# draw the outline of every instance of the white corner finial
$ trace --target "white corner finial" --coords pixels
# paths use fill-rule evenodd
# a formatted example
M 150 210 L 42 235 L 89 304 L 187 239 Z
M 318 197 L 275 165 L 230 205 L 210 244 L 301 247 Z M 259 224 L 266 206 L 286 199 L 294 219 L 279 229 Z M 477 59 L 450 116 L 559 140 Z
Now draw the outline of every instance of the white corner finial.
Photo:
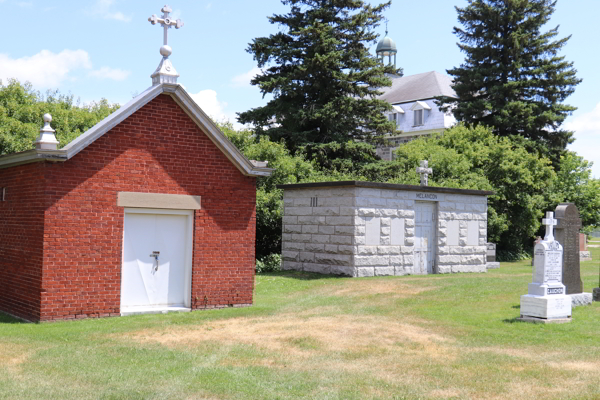
M 163 36 L 163 45 L 160 49 L 160 53 L 163 58 L 155 72 L 151 75 L 152 79 L 153 85 L 157 85 L 163 83 L 177 83 L 177 79 L 179 76 L 168 58 L 172 53 L 172 49 L 168 44 L 168 30 L 172 27 L 178 29 L 184 26 L 184 24 L 180 19 L 174 20 L 169 16 L 172 10 L 167 4 L 161 10 L 163 13 L 162 18 L 158 17 L 154 14 L 147 19 L 152 25 L 159 24 L 163 27 L 164 31 Z
M 546 227 L 546 231 L 544 239 L 544 241 L 554 241 L 553 230 L 554 226 L 556 226 L 558 222 L 559 221 L 554 218 L 554 213 L 550 211 L 546 212 L 546 218 L 542 219 L 542 225 L 543 223 Z
M 428 168 L 428 161 L 423 159 L 420 163 L 420 167 L 417 167 L 416 170 L 417 173 L 421 174 L 421 178 L 420 183 L 421 186 L 428 186 L 428 175 L 433 173 L 433 170 L 430 168 Z
M 39 150 L 56 150 L 59 143 L 55 136 L 55 131 L 50 124 L 52 120 L 52 116 L 48 113 L 43 115 L 44 126 L 41 128 L 40 133 L 35 143 L 36 149 Z

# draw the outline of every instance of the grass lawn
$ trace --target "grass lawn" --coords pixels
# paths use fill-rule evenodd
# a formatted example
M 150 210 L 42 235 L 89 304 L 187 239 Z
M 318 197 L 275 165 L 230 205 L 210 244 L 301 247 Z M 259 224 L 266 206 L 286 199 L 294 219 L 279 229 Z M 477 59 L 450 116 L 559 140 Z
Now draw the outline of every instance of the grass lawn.
M 439 399 L 600 399 L 600 303 L 574 309 L 572 323 L 543 325 L 518 322 L 520 295 L 525 294 L 531 278 L 531 262 L 503 263 L 501 269 L 482 274 L 391 277 L 352 279 L 293 273 L 257 276 L 254 307 L 246 308 L 36 324 L 26 324 L 0 314 L 0 399 Z M 597 286 L 600 248 L 591 248 L 594 261 L 582 263 L 582 274 L 586 292 Z

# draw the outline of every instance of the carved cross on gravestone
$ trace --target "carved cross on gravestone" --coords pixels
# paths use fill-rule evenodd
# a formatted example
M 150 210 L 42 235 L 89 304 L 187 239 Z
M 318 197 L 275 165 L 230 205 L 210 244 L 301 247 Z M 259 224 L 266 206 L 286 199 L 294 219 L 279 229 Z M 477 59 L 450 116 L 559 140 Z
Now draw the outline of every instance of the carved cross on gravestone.
M 542 224 L 545 225 L 546 229 L 544 240 L 549 241 L 553 241 L 554 239 L 554 235 L 553 230 L 555 225 L 556 226 L 558 222 L 557 219 L 553 219 L 553 213 L 551 212 L 547 212 L 546 214 L 546 218 L 542 218 Z
M 583 293 L 583 285 L 580 273 L 579 238 L 579 234 L 582 224 L 577 207 L 572 203 L 561 203 L 556 207 L 555 214 L 558 221 L 556 228 L 556 240 L 562 244 L 564 250 L 563 255 L 563 274 L 562 281 L 566 288 L 566 294 Z
M 428 168 L 428 160 L 424 160 L 420 162 L 420 167 L 417 167 L 416 170 L 417 173 L 421 174 L 421 178 L 420 183 L 421 186 L 428 186 L 428 175 L 433 173 L 433 170 L 430 168 Z

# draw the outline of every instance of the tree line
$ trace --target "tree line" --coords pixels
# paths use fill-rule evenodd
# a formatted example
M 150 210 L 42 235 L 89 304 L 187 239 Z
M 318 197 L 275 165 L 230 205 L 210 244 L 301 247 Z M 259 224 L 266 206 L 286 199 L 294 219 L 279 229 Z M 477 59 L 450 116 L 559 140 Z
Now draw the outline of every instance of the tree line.
M 460 50 L 466 55 L 462 65 L 446 70 L 452 77 L 457 98 L 441 97 L 436 100 L 443 110 L 453 113 L 459 124 L 440 135 L 417 139 L 399 147 L 393 161 L 382 161 L 376 154 L 376 145 L 385 144 L 387 135 L 397 133 L 395 124 L 385 117 L 392 105 L 379 99 L 380 88 L 391 85 L 391 75 L 401 76 L 403 70 L 384 65 L 369 53 L 379 36 L 374 32 L 392 1 L 373 6 L 362 0 L 281 0 L 289 9 L 289 13 L 268 17 L 270 23 L 280 26 L 278 33 L 253 39 L 247 49 L 263 72 L 251 81 L 263 94 L 273 96 L 266 104 L 239 114 L 237 119 L 250 128 L 236 131 L 230 123 L 221 123 L 221 129 L 248 158 L 268 161 L 275 171 L 271 177 L 258 179 L 257 191 L 257 265 L 268 268 L 280 252 L 281 234 L 282 194 L 276 184 L 340 180 L 359 180 L 411 184 L 418 184 L 418 176 L 414 171 L 420 160 L 427 159 L 434 170 L 430 185 L 495 191 L 488 201 L 488 240 L 497 243 L 499 256 L 510 260 L 528 254 L 544 213 L 564 201 L 574 202 L 581 211 L 585 232 L 593 230 L 600 223 L 600 182 L 591 176 L 591 164 L 565 147 L 574 140 L 573 133 L 562 128 L 563 121 L 576 107 L 563 103 L 580 82 L 573 64 L 560 54 L 570 37 L 558 38 L 558 28 L 544 29 L 556 7 L 557 0 L 469 0 L 465 7 L 456 7 L 460 27 L 454 28 Z M 119 107 L 103 101 L 87 106 L 75 105 L 73 97 L 50 91 L 43 95 L 26 85 L 12 81 L 0 86 L 0 154 L 30 149 L 37 135 L 42 114 L 51 111 L 60 142 L 63 146 Z

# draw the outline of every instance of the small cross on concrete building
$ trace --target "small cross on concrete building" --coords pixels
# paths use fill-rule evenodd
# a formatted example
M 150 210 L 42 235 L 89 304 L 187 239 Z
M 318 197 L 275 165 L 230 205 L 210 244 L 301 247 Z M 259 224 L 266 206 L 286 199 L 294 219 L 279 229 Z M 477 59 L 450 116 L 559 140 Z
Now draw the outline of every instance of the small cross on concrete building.
M 417 173 L 421 174 L 421 178 L 420 185 L 423 186 L 428 186 L 428 175 L 433 173 L 433 170 L 430 168 L 428 168 L 428 161 L 423 159 L 420 163 L 420 167 L 417 167 L 416 170 Z

